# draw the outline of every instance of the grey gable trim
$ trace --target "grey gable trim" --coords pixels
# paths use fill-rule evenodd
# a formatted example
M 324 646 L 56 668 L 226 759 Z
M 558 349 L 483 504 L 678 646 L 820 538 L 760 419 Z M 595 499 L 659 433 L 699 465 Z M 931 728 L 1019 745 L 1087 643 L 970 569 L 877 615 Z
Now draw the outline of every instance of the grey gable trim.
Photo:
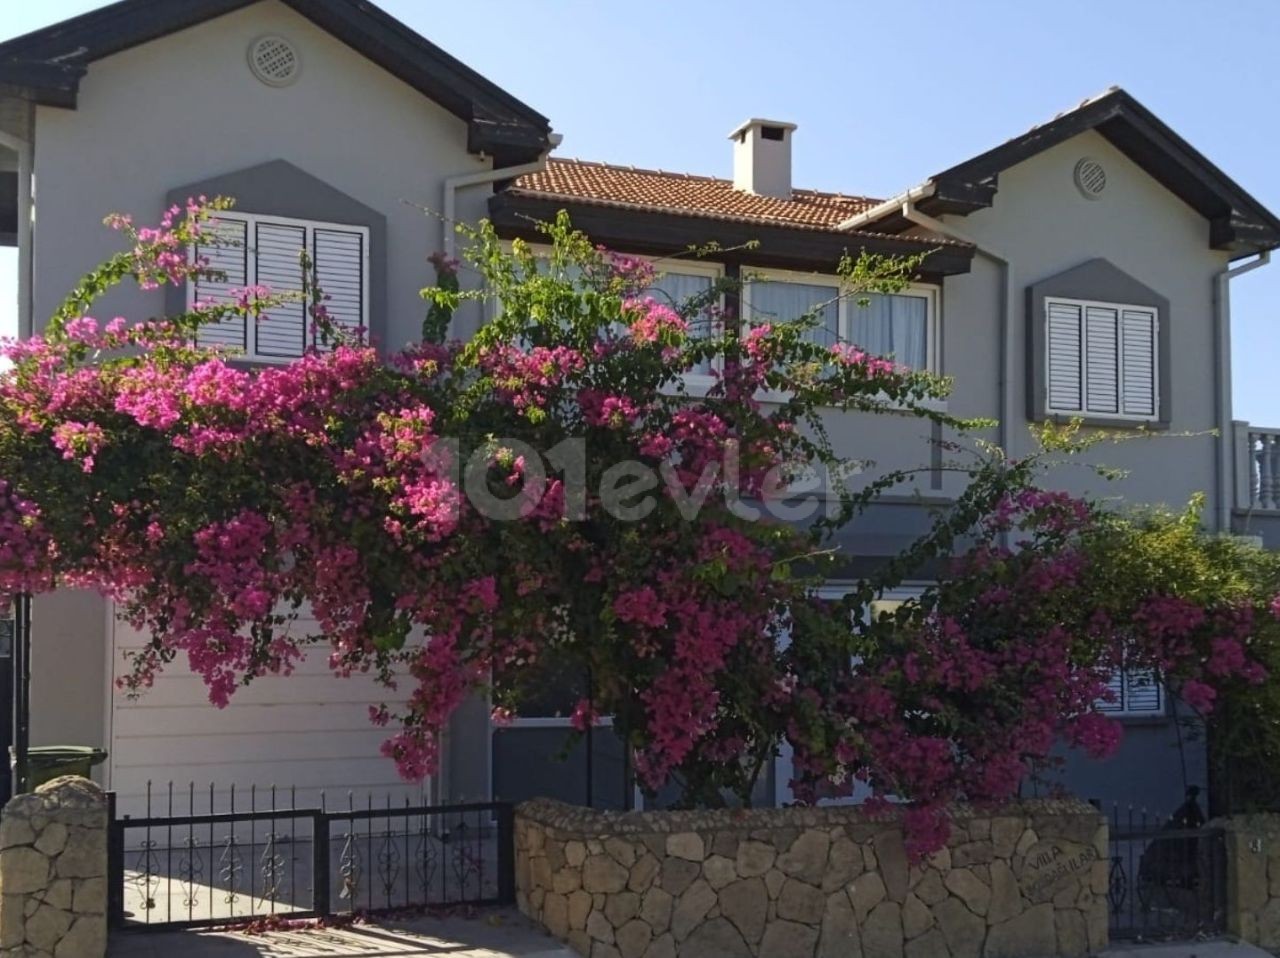
M 492 155 L 498 167 L 532 161 L 549 148 L 550 125 L 547 118 L 367 0 L 281 0 L 294 10 L 437 103 L 468 124 L 468 149 Z M 16 94 L 46 105 L 75 109 L 80 82 L 92 61 L 179 31 L 249 5 L 259 0 L 120 0 L 116 3 L 0 43 L 0 93 Z
M 1033 421 L 1068 418 L 1046 413 L 1046 342 L 1045 299 L 1053 297 L 1092 300 L 1153 307 L 1158 311 L 1159 327 L 1157 344 L 1159 404 L 1157 421 L 1127 420 L 1123 418 L 1092 419 L 1083 416 L 1085 424 L 1107 428 L 1131 426 L 1168 430 L 1171 422 L 1171 321 L 1169 300 L 1103 258 L 1096 258 L 1028 286 L 1026 292 L 1026 367 L 1027 417 Z
M 387 263 L 387 225 L 385 216 L 287 161 L 275 160 L 172 189 L 167 193 L 166 204 L 183 204 L 188 198 L 203 195 L 207 197 L 224 196 L 236 199 L 235 209 L 245 212 L 368 227 L 369 233 L 369 334 L 376 345 L 385 345 L 388 316 Z M 185 310 L 185 288 L 165 285 L 166 308 L 171 314 Z

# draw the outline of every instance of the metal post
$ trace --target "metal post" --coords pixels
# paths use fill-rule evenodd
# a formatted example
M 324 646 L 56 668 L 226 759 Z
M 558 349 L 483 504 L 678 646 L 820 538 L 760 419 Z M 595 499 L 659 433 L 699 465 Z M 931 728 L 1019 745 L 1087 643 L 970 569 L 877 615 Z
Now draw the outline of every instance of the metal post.
M 330 891 L 330 846 L 329 819 L 326 813 L 322 810 L 312 815 L 313 843 L 312 863 L 313 867 L 313 909 L 316 915 L 321 918 L 329 916 L 331 912 Z
M 125 821 L 117 821 L 117 798 L 115 792 L 109 792 L 107 796 L 108 806 L 108 828 L 107 915 L 109 927 L 116 929 L 124 926 L 124 837 Z
M 30 668 L 30 608 L 31 598 L 29 594 L 22 593 L 14 598 L 13 688 L 13 739 L 10 750 L 12 791 L 14 795 L 29 792 Z
M 516 896 L 514 864 L 514 807 L 507 803 L 502 803 L 495 811 L 498 829 L 497 840 L 498 896 L 500 904 L 509 905 L 515 902 Z

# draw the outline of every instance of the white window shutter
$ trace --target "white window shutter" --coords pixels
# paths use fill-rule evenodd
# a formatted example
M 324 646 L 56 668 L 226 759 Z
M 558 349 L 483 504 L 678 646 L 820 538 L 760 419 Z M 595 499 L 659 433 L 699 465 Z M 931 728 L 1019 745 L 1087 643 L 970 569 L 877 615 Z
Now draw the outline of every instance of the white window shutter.
M 1150 417 L 1156 415 L 1158 406 L 1156 353 L 1158 338 L 1157 316 L 1152 310 L 1124 309 L 1122 313 L 1123 365 L 1123 412 L 1127 415 Z
M 1110 308 L 1089 305 L 1085 308 L 1086 320 L 1086 408 L 1089 412 L 1114 414 L 1119 411 L 1119 344 L 1117 310 Z
M 1163 710 L 1162 689 L 1152 670 L 1126 670 L 1124 675 L 1125 685 L 1125 710 L 1130 713 L 1160 714 Z
M 211 242 L 196 245 L 195 256 L 207 261 L 207 269 L 223 274 L 215 278 L 199 276 L 191 281 L 191 295 L 195 303 L 225 303 L 231 300 L 230 291 L 248 285 L 249 275 L 248 225 L 247 221 L 219 214 L 216 220 L 205 227 L 205 234 Z M 197 343 L 201 346 L 228 346 L 240 349 L 246 349 L 245 319 L 240 316 L 231 316 L 217 323 L 202 325 L 197 332 Z
M 313 256 L 316 287 L 324 298 L 323 304 L 332 322 L 338 327 L 350 331 L 367 326 L 364 300 L 366 259 L 365 238 L 362 232 L 316 227 L 313 236 Z M 320 349 L 331 348 L 320 342 L 318 335 L 311 338 Z
M 1049 409 L 1057 411 L 1080 411 L 1083 407 L 1083 387 L 1081 363 L 1082 341 L 1081 307 L 1075 304 L 1047 302 L 1047 334 L 1048 344 L 1047 367 L 1047 397 Z
M 1112 700 L 1100 699 L 1096 705 L 1097 710 L 1104 712 L 1121 712 L 1125 710 L 1124 687 L 1124 676 L 1122 671 L 1118 670 L 1111 674 L 1107 683 L 1107 689 L 1112 695 Z
M 257 269 L 257 283 L 269 287 L 272 294 L 300 293 L 304 284 L 300 254 L 306 249 L 306 231 L 304 227 L 270 222 L 258 222 L 255 246 Z M 300 355 L 304 349 L 307 311 L 301 299 L 292 299 L 269 308 L 257 322 L 255 351 L 260 355 L 274 357 L 290 357 Z

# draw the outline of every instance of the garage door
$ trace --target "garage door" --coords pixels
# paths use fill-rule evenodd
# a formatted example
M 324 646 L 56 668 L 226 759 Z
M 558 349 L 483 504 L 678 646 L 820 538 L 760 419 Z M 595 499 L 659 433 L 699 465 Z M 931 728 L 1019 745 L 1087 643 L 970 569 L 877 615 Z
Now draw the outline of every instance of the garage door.
M 337 678 L 327 669 L 325 649 L 316 648 L 289 677 L 266 677 L 238 690 L 225 710 L 211 706 L 202 680 L 187 669 L 184 661 L 174 661 L 138 700 L 130 700 L 114 687 L 114 679 L 128 671 L 126 652 L 143 644 L 142 635 L 124 623 L 114 620 L 112 695 L 107 783 L 116 793 L 121 814 L 144 814 L 150 782 L 153 814 L 167 813 L 169 785 L 173 783 L 174 811 L 186 813 L 193 793 L 196 812 L 228 810 L 234 784 L 236 809 L 247 808 L 252 799 L 260 808 L 269 806 L 273 785 L 279 806 L 312 807 L 324 799 L 329 808 L 385 803 L 424 800 L 426 788 L 399 780 L 393 763 L 378 752 L 387 732 L 369 724 L 368 705 L 393 699 L 367 675 Z

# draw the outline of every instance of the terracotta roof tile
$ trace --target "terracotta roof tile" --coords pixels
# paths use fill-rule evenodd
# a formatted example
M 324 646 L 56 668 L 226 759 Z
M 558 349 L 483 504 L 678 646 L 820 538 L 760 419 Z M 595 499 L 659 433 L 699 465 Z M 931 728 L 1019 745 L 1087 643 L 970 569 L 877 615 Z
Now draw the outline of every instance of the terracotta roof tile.
M 788 201 L 734 190 L 731 180 L 687 174 L 641 169 L 573 159 L 550 158 L 545 171 L 524 175 L 513 182 L 511 189 L 526 193 L 572 199 L 576 201 L 627 208 L 654 210 L 715 218 L 825 230 L 881 202 L 872 198 L 798 189 Z

